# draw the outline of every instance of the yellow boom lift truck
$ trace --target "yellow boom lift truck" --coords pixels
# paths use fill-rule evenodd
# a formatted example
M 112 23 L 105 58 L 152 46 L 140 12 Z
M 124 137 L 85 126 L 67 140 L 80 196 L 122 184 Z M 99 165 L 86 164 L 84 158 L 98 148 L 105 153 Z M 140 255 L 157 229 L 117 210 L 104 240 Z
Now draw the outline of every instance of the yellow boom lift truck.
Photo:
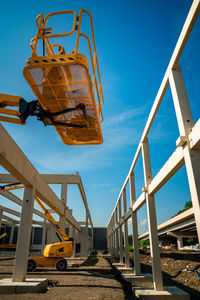
M 42 257 L 32 257 L 28 260 L 27 271 L 33 271 L 36 267 L 41 266 L 50 266 L 54 267 L 55 266 L 58 271 L 63 271 L 65 270 L 67 266 L 67 262 L 65 258 L 66 257 L 71 257 L 73 253 L 73 247 L 75 247 L 75 245 L 73 245 L 73 239 L 68 236 L 48 211 L 38 197 L 34 198 L 38 204 L 41 208 L 45 214 L 46 218 L 50 223 L 52 225 L 56 232 L 56 234 L 60 242 L 46 245 Z
M 36 18 L 36 22 L 38 30 L 36 35 L 31 41 L 32 56 L 26 62 L 23 73 L 26 80 L 31 88 L 37 99 L 29 102 L 21 97 L 10 95 L 0 94 L 0 121 L 24 125 L 29 116 L 34 116 L 46 126 L 53 125 L 63 142 L 68 145 L 88 145 L 101 144 L 103 140 L 101 125 L 103 118 L 102 110 L 101 106 L 104 102 L 94 35 L 92 19 L 91 15 L 88 11 L 81 9 L 79 15 L 73 10 L 49 13 L 45 18 L 42 13 Z M 44 257 L 36 257 L 29 259 L 28 266 L 29 272 L 39 265 L 54 266 L 59 270 L 64 270 L 66 267 L 66 261 L 63 257 L 68 257 L 72 255 L 72 241 L 59 226 L 55 220 L 50 215 L 37 196 L 36 200 L 44 212 L 49 220 L 56 228 L 61 238 L 60 243 L 47 245 L 44 251 Z M 71 30 L 66 33 L 54 33 L 53 28 L 48 26 L 52 19 L 61 15 L 70 15 L 74 18 Z M 68 40 L 64 38 L 75 35 L 75 46 L 69 54 L 66 54 L 64 46 L 57 42 L 57 39 Z M 87 17 L 90 28 L 90 32 L 89 36 L 82 32 L 81 27 L 82 21 Z M 87 46 L 82 47 L 84 53 L 89 53 L 89 61 L 84 54 L 78 52 L 83 39 Z M 18 106 L 18 110 L 11 109 Z M 38 54 L 39 51 L 43 53 Z
M 37 266 L 48 266 L 53 267 L 55 266 L 58 271 L 63 271 L 67 268 L 67 264 L 66 257 L 71 257 L 73 253 L 73 247 L 76 247 L 73 244 L 73 238 L 70 238 L 59 225 L 58 223 L 49 212 L 44 205 L 36 195 L 35 200 L 38 204 L 44 213 L 46 218 L 52 226 L 60 242 L 46 245 L 45 249 L 44 249 L 42 257 L 33 257 L 29 258 L 27 266 L 27 271 L 32 272 Z M 24 186 L 19 183 L 10 184 L 1 186 L 0 185 L 0 189 L 6 191 L 14 190 L 24 188 Z M 5 232 L 4 237 L 6 235 Z M 4 236 L 1 236 L 0 238 Z

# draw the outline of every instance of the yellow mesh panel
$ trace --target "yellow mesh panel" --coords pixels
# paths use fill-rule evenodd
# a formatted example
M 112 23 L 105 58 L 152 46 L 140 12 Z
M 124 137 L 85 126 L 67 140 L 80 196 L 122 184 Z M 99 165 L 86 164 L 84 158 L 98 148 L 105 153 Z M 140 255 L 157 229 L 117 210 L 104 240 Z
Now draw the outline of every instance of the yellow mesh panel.
M 89 128 L 75 128 L 56 125 L 55 127 L 58 133 L 65 144 L 72 145 L 101 144 L 103 141 L 101 127 L 97 110 L 94 93 L 93 94 L 88 67 L 88 63 L 86 57 L 80 54 L 72 54 L 68 55 L 62 55 L 62 61 L 59 56 L 41 57 L 30 58 L 27 63 L 24 69 L 24 76 L 32 89 L 43 108 L 49 110 L 49 112 L 55 112 L 84 103 L 89 123 Z M 59 121 L 71 124 L 86 125 L 86 121 L 81 110 L 63 114 L 59 116 L 54 117 L 54 121 Z

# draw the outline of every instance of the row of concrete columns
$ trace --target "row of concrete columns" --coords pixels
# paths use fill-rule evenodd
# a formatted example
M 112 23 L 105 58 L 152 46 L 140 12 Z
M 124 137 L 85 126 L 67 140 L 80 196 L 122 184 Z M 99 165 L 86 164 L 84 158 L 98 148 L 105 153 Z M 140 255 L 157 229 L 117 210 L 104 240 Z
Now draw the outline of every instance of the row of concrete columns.
M 107 229 L 108 233 L 108 249 L 111 254 L 119 257 L 120 262 L 121 264 L 125 263 L 125 268 L 129 268 L 130 266 L 129 254 L 128 231 L 128 218 L 126 218 L 127 210 L 127 206 L 126 187 L 125 187 L 122 194 L 122 200 L 120 196 L 114 212 Z M 140 272 L 139 251 L 138 235 L 137 216 L 137 212 L 132 212 L 131 215 L 133 235 L 134 261 L 134 274 L 139 276 Z M 132 173 L 130 177 L 130 196 L 131 204 L 135 203 L 135 193 L 134 174 Z M 125 229 L 122 232 L 122 226 Z M 124 245 L 123 242 L 123 235 L 124 237 Z M 123 215 L 122 213 L 123 210 Z
M 178 147 L 182 147 L 192 201 L 193 205 L 196 224 L 199 241 L 200 241 L 200 158 L 200 149 L 190 149 L 189 139 L 189 135 L 194 125 L 192 114 L 185 86 L 180 66 L 179 64 L 176 70 L 171 70 L 169 77 L 169 81 L 172 93 L 177 120 L 180 134 L 180 142 L 176 143 Z M 131 203 L 131 207 L 127 215 L 126 192 L 126 187 L 128 182 L 126 182 L 121 192 L 107 228 L 108 230 L 108 247 L 111 254 L 120 256 L 120 262 L 123 262 L 123 258 L 125 255 L 125 267 L 129 268 L 128 237 L 128 230 L 127 223 L 129 218 L 132 218 L 133 239 L 134 257 L 134 268 L 135 274 L 140 274 L 140 269 L 138 243 L 137 212 L 141 205 L 134 210 L 134 204 L 136 200 L 135 194 L 134 169 L 130 173 L 129 179 Z M 148 188 L 152 181 L 152 173 L 148 137 L 144 136 L 143 140 L 141 141 L 140 150 L 142 152 L 145 187 L 142 189 L 145 194 L 145 201 L 147 205 L 148 225 L 149 231 L 150 249 L 152 260 L 152 270 L 154 289 L 158 291 L 163 291 L 163 284 L 161 268 L 157 228 L 156 212 L 154 195 L 153 193 L 149 194 Z M 122 225 L 124 228 L 124 250 L 123 252 L 122 237 Z M 121 196 L 123 199 L 123 217 L 121 210 Z M 178 238 L 178 246 L 181 247 L 181 240 Z M 172 174 L 168 175 L 174 176 L 174 170 L 172 169 Z
M 35 194 L 35 185 L 33 186 L 25 186 L 24 189 L 23 203 L 22 207 L 20 225 L 18 235 L 14 268 L 13 274 L 12 281 L 16 282 L 18 281 L 20 282 L 25 281 L 27 264 L 29 249 L 31 233 L 32 223 L 32 219 L 34 202 Z M 84 250 L 84 256 L 88 256 L 88 213 L 86 208 L 86 220 L 85 235 L 83 239 L 85 241 Z M 61 200 L 65 208 L 67 205 L 67 183 L 63 183 L 61 190 Z M 70 226 L 69 234 L 74 240 L 74 245 L 73 256 L 75 256 L 75 248 L 77 232 L 75 228 L 71 224 Z M 42 250 L 45 246 L 46 233 L 47 227 L 46 220 L 44 220 L 43 232 L 42 239 Z M 62 228 L 66 228 L 66 219 L 65 215 L 60 218 L 59 222 Z M 32 244 L 34 237 L 34 227 L 32 233 Z

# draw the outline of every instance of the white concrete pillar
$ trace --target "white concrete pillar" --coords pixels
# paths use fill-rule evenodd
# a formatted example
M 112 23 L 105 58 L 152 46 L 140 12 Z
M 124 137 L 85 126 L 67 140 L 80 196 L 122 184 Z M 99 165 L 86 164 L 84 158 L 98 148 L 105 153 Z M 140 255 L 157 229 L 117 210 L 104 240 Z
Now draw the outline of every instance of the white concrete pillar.
M 118 258 L 119 254 L 119 238 L 118 229 L 115 229 L 115 237 L 116 245 L 115 254 Z M 117 206 L 114 213 L 115 227 L 118 225 L 118 219 Z
M 15 224 L 13 221 L 11 224 L 11 229 L 9 239 L 9 245 L 12 245 L 13 241 L 14 232 Z
M 35 227 L 32 227 L 31 232 L 31 240 L 30 244 L 33 245 L 34 245 L 34 239 L 35 231 Z
M 148 187 L 152 180 L 152 174 L 150 156 L 148 140 L 146 137 L 146 140 L 142 142 L 142 146 L 143 166 L 144 170 L 145 188 L 147 189 L 146 196 L 147 209 L 148 221 L 149 230 L 150 246 L 151 255 L 152 263 L 152 270 L 154 289 L 157 291 L 162 291 L 163 289 L 163 284 L 161 267 L 160 260 L 160 253 L 158 240 L 157 225 L 156 215 L 155 202 L 154 195 L 148 195 Z
M 128 234 L 128 227 L 127 220 L 124 220 L 124 238 L 125 254 L 125 267 L 128 268 L 130 267 L 129 252 Z M 126 190 L 124 187 L 123 194 L 123 213 L 125 217 L 127 211 L 126 194 Z
M 141 272 L 139 254 L 139 246 L 138 233 L 137 216 L 137 212 L 133 212 L 133 210 L 131 215 L 132 221 L 132 233 L 133 247 L 134 265 L 134 273 L 135 275 L 139 275 Z M 131 207 L 132 207 L 136 200 L 135 187 L 134 173 L 133 171 L 130 175 L 129 179 L 130 189 L 130 197 Z
M 51 243 L 50 238 L 50 225 L 48 221 L 46 223 L 46 244 L 50 244 Z
M 88 255 L 88 212 L 86 209 L 86 227 L 85 225 L 86 233 L 85 248 L 85 252 L 87 257 Z
M 34 186 L 25 186 L 24 188 L 24 192 L 22 208 L 21 214 L 20 225 L 17 243 L 15 261 L 13 274 L 12 281 L 15 282 L 21 282 L 25 281 L 27 269 L 27 264 L 29 251 L 30 239 L 32 220 L 34 201 L 35 194 L 36 180 Z
M 177 247 L 179 251 L 183 246 L 183 238 L 179 237 L 177 237 Z
M 3 211 L 4 210 L 0 209 L 0 227 L 1 229 L 3 215 Z
M 92 232 L 92 249 L 94 249 L 94 228 L 93 226 L 91 230 Z
M 113 215 L 111 219 L 112 233 L 112 255 L 116 254 L 115 253 L 115 241 L 114 228 L 114 224 L 113 220 L 114 222 Z
M 123 264 L 123 247 L 122 232 L 122 228 L 120 225 L 119 230 L 119 245 L 120 259 L 120 263 Z M 121 199 L 120 197 L 118 204 L 118 208 L 119 222 L 121 221 Z
M 63 204 L 66 209 L 67 201 L 67 191 L 68 187 L 67 183 L 62 183 L 61 186 L 61 201 Z M 59 219 L 59 223 L 61 228 L 65 231 L 66 223 L 66 219 L 65 214 L 64 216 L 60 216 Z
M 172 70 L 169 78 L 175 109 L 178 124 L 180 135 L 180 137 L 185 137 L 186 142 L 183 146 L 182 144 L 184 156 L 189 185 L 192 202 L 194 210 L 194 214 L 199 242 L 200 244 L 200 183 L 199 185 L 200 179 L 200 149 L 194 150 L 190 150 L 188 136 L 191 131 L 194 124 L 192 113 L 187 93 L 180 65 L 179 65 L 176 70 Z
M 42 229 L 42 239 L 41 248 L 41 252 L 42 254 L 46 245 L 46 236 L 47 230 L 46 221 L 46 217 L 44 217 L 44 221 Z
M 110 233 L 111 235 L 110 230 L 110 222 L 107 230 L 107 241 L 108 247 L 108 251 L 111 255 L 111 238 Z
M 74 245 L 73 249 L 73 253 L 72 257 L 75 258 L 76 254 L 76 230 L 73 226 L 73 245 Z

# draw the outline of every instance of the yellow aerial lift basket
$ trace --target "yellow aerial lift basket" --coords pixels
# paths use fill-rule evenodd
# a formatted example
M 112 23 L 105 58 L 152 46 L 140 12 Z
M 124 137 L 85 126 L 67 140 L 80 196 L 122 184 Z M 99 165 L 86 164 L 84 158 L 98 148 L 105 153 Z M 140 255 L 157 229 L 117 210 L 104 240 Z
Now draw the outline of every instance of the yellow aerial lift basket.
M 23 71 L 24 76 L 38 100 L 27 103 L 23 98 L 13 96 L 0 94 L 0 113 L 10 115 L 16 117 L 10 117 L 0 116 L 0 120 L 20 124 L 24 124 L 29 115 L 36 115 L 39 120 L 43 121 L 44 125 L 53 125 L 65 144 L 72 145 L 102 144 L 103 140 L 101 125 L 103 118 L 102 110 L 101 106 L 104 102 L 94 36 L 93 25 L 91 15 L 88 11 L 81 9 L 79 17 L 74 10 L 49 13 L 45 19 L 42 13 L 36 19 L 36 23 L 38 28 L 36 36 L 31 41 L 32 55 L 27 61 Z M 70 32 L 58 34 L 54 34 L 52 27 L 47 27 L 52 16 L 68 14 L 73 15 L 73 26 Z M 53 44 L 50 41 L 60 38 L 64 38 L 76 33 L 76 43 L 75 48 L 70 54 L 66 54 L 63 46 L 59 44 Z M 82 19 L 87 15 L 89 18 L 89 22 L 91 30 L 90 34 L 92 43 L 90 41 L 89 36 L 81 32 Z M 87 43 L 87 49 L 90 57 L 89 61 L 84 54 L 79 53 L 80 38 L 84 38 Z M 7 106 L 19 106 L 19 112 L 5 108 Z M 39 50 L 42 42 L 42 56 L 37 53 Z
M 38 28 L 36 37 L 32 39 L 31 44 L 33 52 L 32 57 L 27 60 L 23 74 L 40 103 L 43 109 L 51 113 L 53 124 L 64 143 L 69 145 L 88 144 L 100 144 L 103 142 L 101 126 L 100 123 L 103 119 L 101 105 L 103 102 L 103 96 L 99 71 L 91 14 L 88 11 L 81 9 L 79 18 L 75 11 L 69 11 L 55 12 L 48 15 L 45 19 L 43 14 L 39 15 L 36 20 Z M 74 14 L 73 28 L 70 32 L 63 34 L 53 34 L 53 28 L 46 28 L 50 17 L 61 14 Z M 76 47 L 73 53 L 65 54 L 64 48 L 60 45 L 50 43 L 50 39 L 72 35 L 77 29 Z M 88 59 L 82 54 L 78 53 L 79 41 L 80 37 L 84 37 L 87 39 L 90 55 L 93 77 L 93 81 L 91 82 Z M 81 26 L 82 18 L 84 13 L 88 15 L 90 19 L 92 37 L 94 52 L 93 56 L 92 49 L 89 37 L 81 32 Z M 37 56 L 36 52 L 39 38 L 43 40 L 43 50 L 46 49 L 48 56 Z M 54 49 L 58 47 L 59 54 L 55 56 Z M 96 104 L 95 93 L 99 101 Z M 97 80 L 96 73 L 98 77 L 98 83 Z

